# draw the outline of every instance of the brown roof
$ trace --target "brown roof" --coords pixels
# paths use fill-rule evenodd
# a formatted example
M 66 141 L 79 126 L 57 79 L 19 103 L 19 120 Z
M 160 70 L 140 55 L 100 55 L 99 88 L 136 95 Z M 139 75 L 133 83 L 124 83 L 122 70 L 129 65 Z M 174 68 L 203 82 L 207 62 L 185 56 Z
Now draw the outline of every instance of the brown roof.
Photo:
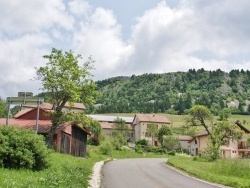
M 205 130 L 204 130 L 195 135 L 195 137 L 203 136 L 208 135 L 210 134 Z M 212 127 L 210 127 L 207 129 L 211 132 L 212 131 Z
M 9 125 L 18 127 L 27 128 L 31 129 L 36 130 L 36 120 L 32 120 L 16 119 L 9 119 L 8 122 Z M 48 133 L 50 131 L 51 125 L 52 125 L 51 120 L 39 120 L 38 123 L 38 133 Z M 0 121 L 0 125 L 6 125 L 6 118 L 1 118 Z
M 105 122 L 100 122 L 101 127 L 104 129 L 113 129 L 115 125 L 115 123 Z M 131 130 L 133 129 L 133 126 L 130 124 L 126 124 L 128 125 L 128 129 Z
M 86 109 L 86 108 L 83 103 L 72 103 L 72 105 L 71 107 L 71 103 L 68 103 L 68 101 L 65 105 L 65 107 L 71 108 L 82 109 Z M 49 110 L 53 109 L 53 105 L 50 103 L 44 103 L 40 105 L 40 108 Z M 23 107 L 33 108 L 37 107 L 37 105 L 23 105 Z
M 25 128 L 30 129 L 35 131 L 36 129 L 36 120 L 32 120 L 18 119 L 9 119 L 8 121 L 8 125 L 11 126 L 22 128 Z M 51 120 L 39 120 L 38 123 L 38 133 L 42 134 L 49 133 L 49 132 L 51 128 L 52 124 Z M 65 131 L 67 126 L 71 125 L 70 124 L 66 124 L 68 123 L 61 125 L 56 128 L 56 132 L 58 132 L 60 130 Z M 87 134 L 91 135 L 91 134 L 90 130 L 86 127 L 79 126 L 75 124 L 72 126 L 76 126 L 80 128 L 86 132 Z M 6 125 L 6 118 L 1 118 L 0 121 L 0 126 L 2 125 Z
M 139 122 L 144 122 L 159 123 L 169 124 L 171 123 L 167 117 L 161 115 L 153 114 L 135 114 L 134 121 L 136 117 L 137 118 Z

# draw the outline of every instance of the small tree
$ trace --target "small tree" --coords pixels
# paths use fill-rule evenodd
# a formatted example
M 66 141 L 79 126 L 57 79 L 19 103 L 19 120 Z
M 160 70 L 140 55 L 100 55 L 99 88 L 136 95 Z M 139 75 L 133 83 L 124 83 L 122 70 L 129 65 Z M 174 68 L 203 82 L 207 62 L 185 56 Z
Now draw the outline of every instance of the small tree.
M 175 137 L 172 135 L 166 135 L 168 136 L 164 136 L 163 140 L 163 144 L 164 148 L 170 151 L 172 150 L 176 150 L 180 148 L 180 146 L 179 139 Z
M 67 101 L 71 103 L 78 101 L 86 103 L 92 103 L 97 95 L 96 85 L 92 79 L 91 71 L 93 62 L 90 57 L 87 62 L 82 65 L 84 66 L 78 65 L 81 58 L 81 55 L 76 55 L 71 51 L 63 53 L 62 50 L 58 50 L 53 48 L 50 55 L 44 55 L 43 57 L 48 60 L 48 61 L 44 67 L 37 68 L 37 79 L 42 81 L 43 90 L 51 94 L 50 102 L 54 105 L 54 111 L 52 115 L 52 126 L 48 138 L 48 142 L 49 146 L 52 146 L 53 137 L 55 133 L 56 128 L 62 123 L 62 119 L 63 115 L 62 110 Z
M 121 118 L 118 117 L 114 120 L 113 131 L 115 134 L 119 134 L 117 133 L 121 134 L 124 138 L 125 140 L 126 138 L 126 136 L 129 130 L 129 128 L 125 121 Z
M 239 140 L 242 138 L 243 132 L 239 130 L 238 131 L 238 127 L 236 124 L 232 124 L 227 121 L 223 120 L 225 121 L 220 121 L 216 123 L 213 127 L 212 131 L 210 135 L 210 140 L 208 144 L 208 153 L 210 157 L 211 160 L 215 160 L 219 158 L 219 150 L 220 146 L 224 144 L 226 141 L 230 141 Z
M 129 130 L 128 126 L 125 121 L 121 118 L 117 117 L 114 122 L 112 135 L 113 139 L 112 141 L 115 149 L 118 150 L 120 150 L 122 146 L 127 144 L 126 136 Z
M 231 115 L 231 109 L 227 108 L 223 108 L 219 113 L 219 119 L 220 121 L 224 120 L 228 120 L 228 119 Z
M 158 125 L 154 124 L 148 124 L 147 127 L 146 132 L 151 135 L 152 141 L 152 146 L 154 146 L 154 138 L 157 137 L 159 129 L 158 131 Z
M 161 144 L 162 146 L 163 142 L 163 136 L 168 135 L 172 135 L 173 134 L 170 128 L 166 126 L 162 126 L 159 130 L 158 135 L 158 140 Z

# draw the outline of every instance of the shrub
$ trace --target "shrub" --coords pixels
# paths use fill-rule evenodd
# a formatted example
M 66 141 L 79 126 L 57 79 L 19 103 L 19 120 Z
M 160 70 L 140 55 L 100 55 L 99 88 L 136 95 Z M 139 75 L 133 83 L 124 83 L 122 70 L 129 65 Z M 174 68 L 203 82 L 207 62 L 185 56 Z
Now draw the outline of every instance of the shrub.
M 121 147 L 125 145 L 127 145 L 127 141 L 126 140 L 123 136 L 122 134 L 118 133 L 116 134 L 115 135 L 112 140 L 113 145 L 115 150 L 121 150 Z
M 140 139 L 142 140 L 138 140 L 136 143 L 136 145 L 148 146 L 148 142 L 144 139 Z
M 112 155 L 113 150 L 113 146 L 111 142 L 110 141 L 106 139 L 105 142 L 104 140 L 100 146 L 100 152 L 105 155 Z
M 150 148 L 150 152 L 163 154 L 164 152 L 165 154 L 165 149 L 161 147 L 157 146 L 151 146 Z
M 12 168 L 19 169 L 23 168 L 35 170 L 40 170 L 48 167 L 48 155 L 49 153 L 44 141 L 44 137 L 40 135 L 35 134 L 34 132 L 30 130 L 10 127 L 6 126 L 2 126 L 0 129 L 0 166 L 7 168 Z
M 172 150 L 167 153 L 169 155 L 175 156 L 176 152 L 175 150 Z
M 167 135 L 169 136 L 165 136 L 163 142 L 163 147 L 168 150 L 176 150 L 180 148 L 180 146 L 179 139 L 171 135 Z
M 136 145 L 135 148 L 135 152 L 142 154 L 143 153 L 141 145 Z

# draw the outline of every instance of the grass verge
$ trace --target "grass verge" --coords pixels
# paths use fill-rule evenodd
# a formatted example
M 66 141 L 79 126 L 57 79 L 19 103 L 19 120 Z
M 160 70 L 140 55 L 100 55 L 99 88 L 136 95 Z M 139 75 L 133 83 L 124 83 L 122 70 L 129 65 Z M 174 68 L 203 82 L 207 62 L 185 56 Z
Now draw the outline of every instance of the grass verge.
M 192 157 L 178 156 L 170 156 L 167 163 L 171 165 L 186 172 L 191 175 L 211 182 L 222 184 L 228 186 L 240 188 L 250 188 L 250 159 L 220 159 L 214 162 L 203 161 L 199 159 Z

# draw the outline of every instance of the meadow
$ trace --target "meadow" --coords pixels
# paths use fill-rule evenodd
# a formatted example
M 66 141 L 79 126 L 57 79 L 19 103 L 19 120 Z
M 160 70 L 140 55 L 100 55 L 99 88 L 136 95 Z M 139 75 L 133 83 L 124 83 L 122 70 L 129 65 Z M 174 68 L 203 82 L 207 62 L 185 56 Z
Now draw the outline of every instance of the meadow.
M 194 176 L 207 181 L 225 185 L 227 186 L 239 188 L 250 188 L 250 159 L 221 159 L 212 162 L 197 158 L 198 157 L 183 156 L 177 155 L 173 157 L 169 155 L 168 164 L 169 164 L 179 169 L 188 173 L 189 175 Z

